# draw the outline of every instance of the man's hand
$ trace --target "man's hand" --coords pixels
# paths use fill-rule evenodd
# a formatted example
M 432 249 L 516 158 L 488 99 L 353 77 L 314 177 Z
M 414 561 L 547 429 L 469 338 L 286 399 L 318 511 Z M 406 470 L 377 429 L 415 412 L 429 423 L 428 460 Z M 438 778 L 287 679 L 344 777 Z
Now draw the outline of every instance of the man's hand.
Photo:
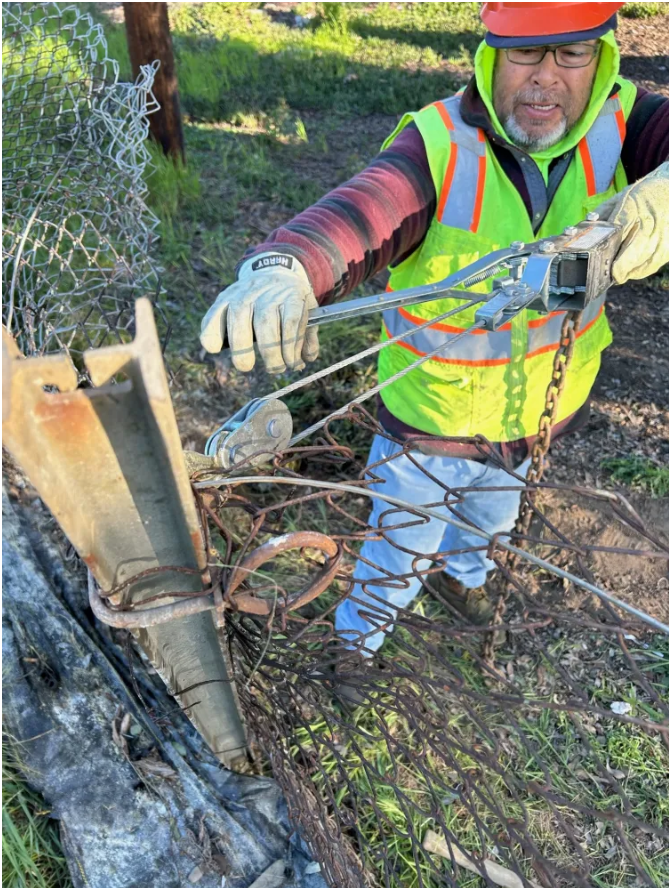
M 623 241 L 612 268 L 612 278 L 618 284 L 622 284 L 631 279 L 642 279 L 658 271 L 669 259 L 669 196 L 668 161 L 645 177 L 623 190 L 597 208 L 600 218 L 623 227 Z
M 318 335 L 315 327 L 306 330 L 308 312 L 318 305 L 305 270 L 294 257 L 281 254 L 265 253 L 246 261 L 240 268 L 237 281 L 220 294 L 203 319 L 200 338 L 202 345 L 208 352 L 217 353 L 222 349 L 226 330 L 233 363 L 239 371 L 248 372 L 253 368 L 255 361 L 253 341 L 255 335 L 261 356 L 268 371 L 277 375 L 287 369 L 302 370 L 306 363 L 316 359 L 319 352 Z

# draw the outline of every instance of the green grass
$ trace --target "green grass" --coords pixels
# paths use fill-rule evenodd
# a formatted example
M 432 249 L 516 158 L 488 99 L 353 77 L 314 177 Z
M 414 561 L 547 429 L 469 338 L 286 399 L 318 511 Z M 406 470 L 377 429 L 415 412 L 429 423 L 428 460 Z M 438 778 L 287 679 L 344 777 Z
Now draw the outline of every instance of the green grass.
M 412 837 L 423 838 L 428 828 L 441 832 L 441 826 L 426 814 L 435 811 L 437 796 L 441 798 L 441 819 L 467 850 L 481 850 L 481 826 L 485 824 L 494 835 L 506 829 L 492 808 L 478 795 L 464 797 L 448 791 L 469 771 L 478 770 L 478 785 L 507 819 L 524 820 L 525 830 L 543 855 L 558 866 L 575 866 L 575 856 L 548 804 L 538 795 L 523 800 L 525 813 L 509 792 L 511 776 L 522 786 L 532 780 L 544 786 L 548 775 L 554 791 L 572 804 L 557 806 L 585 847 L 597 887 L 630 886 L 636 878 L 630 862 L 621 854 L 605 856 L 607 850 L 618 842 L 608 816 L 600 820 L 597 814 L 623 808 L 619 795 L 602 782 L 597 759 L 616 772 L 631 803 L 633 816 L 662 828 L 668 823 L 667 752 L 662 738 L 606 718 L 596 731 L 589 714 L 575 713 L 582 735 L 568 714 L 550 709 L 523 713 L 523 709 L 514 709 L 527 744 L 523 743 L 504 709 L 471 703 L 488 733 L 460 706 L 459 698 L 446 692 L 443 712 L 450 715 L 446 729 L 454 743 L 446 760 L 433 751 L 423 757 L 424 770 L 403 753 L 419 743 L 414 725 L 395 711 L 357 709 L 352 743 L 346 749 L 336 731 L 319 717 L 308 727 L 299 727 L 293 738 L 292 756 L 316 764 L 310 778 L 326 799 L 334 798 L 337 805 L 346 807 L 356 793 L 357 827 L 365 839 L 363 863 L 375 873 L 380 886 L 389 886 L 383 865 L 374 855 L 384 847 L 387 866 L 395 872 L 392 886 L 417 886 L 417 868 Z M 607 640 L 594 638 L 576 648 L 575 636 L 564 635 L 551 645 L 553 653 L 574 676 L 586 664 L 604 659 L 608 650 Z M 668 867 L 663 853 L 645 854 L 645 843 L 626 830 L 630 841 L 641 855 L 655 886 L 668 885 Z M 464 675 L 468 688 L 478 689 L 483 680 L 475 664 L 469 671 L 468 657 L 451 643 L 440 643 L 443 654 Z M 536 698 L 538 654 L 525 666 L 515 660 L 515 683 L 530 696 Z M 491 749 L 490 733 L 506 740 L 496 771 L 474 753 L 474 745 Z M 668 641 L 657 637 L 661 659 L 636 649 L 655 664 L 652 672 L 646 664 L 648 679 L 659 669 L 661 679 L 668 660 Z M 592 686 L 587 680 L 585 686 L 601 707 L 622 696 L 622 690 Z M 419 857 L 423 886 L 435 886 L 436 875 L 427 860 Z M 483 886 L 479 876 L 460 870 L 459 887 Z M 634 689 L 623 697 L 633 702 L 634 715 L 649 716 Z M 428 599 L 418 607 L 438 619 L 440 608 Z M 392 637 L 382 650 L 393 660 L 398 642 Z M 534 872 L 521 847 L 514 854 L 529 867 L 527 876 L 534 881 Z M 611 666 L 616 673 L 624 666 L 624 658 L 618 653 Z M 380 811 L 399 832 L 394 832 L 380 824 Z M 572 806 L 594 809 L 595 815 L 582 814 Z M 384 738 L 378 725 L 382 719 L 385 725 Z M 442 860 L 436 859 L 433 866 L 440 869 Z M 331 747 L 339 743 L 339 757 Z M 592 740 L 586 750 L 585 735 Z M 424 702 L 429 710 L 436 705 Z
M 378 3 L 373 11 L 364 3 L 332 4 L 301 3 L 294 6 L 297 14 L 314 16 L 309 28 L 296 28 L 275 20 L 257 3 L 172 4 L 169 10 L 183 112 L 198 121 L 233 121 L 236 114 L 270 112 L 285 103 L 292 108 L 363 114 L 384 112 L 394 114 L 402 107 L 420 107 L 440 95 L 453 92 L 456 83 L 463 83 L 483 31 L 478 15 L 478 3 L 424 3 L 398 9 L 396 4 Z M 123 26 L 105 22 L 110 54 L 119 61 L 123 78 L 131 77 Z M 101 15 L 90 3 L 93 16 Z
M 649 18 L 663 13 L 668 10 L 668 3 L 660 2 L 631 2 L 626 4 L 621 11 L 621 15 L 627 18 Z
M 171 7 L 171 25 L 180 74 L 180 91 L 185 112 L 200 120 L 228 120 L 237 112 L 268 111 L 285 102 L 292 108 L 367 113 L 396 113 L 400 106 L 419 107 L 439 92 L 451 92 L 460 72 L 468 68 L 481 31 L 476 4 L 420 4 L 407 11 L 387 10 L 388 3 L 364 15 L 364 4 L 344 4 L 335 12 L 332 7 L 316 19 L 310 29 L 292 28 L 275 21 L 255 4 L 236 3 L 200 5 L 181 4 Z M 315 4 L 297 4 L 296 11 L 303 14 L 315 11 Z
M 46 887 L 73 887 L 63 854 L 57 823 L 49 817 L 49 809 L 42 797 L 27 786 L 25 774 L 15 756 L 7 745 L 3 744 L 2 786 L 2 879 L 3 887 L 35 888 Z
M 600 466 L 608 473 L 613 482 L 626 485 L 634 489 L 647 492 L 656 497 L 667 497 L 669 493 L 669 467 L 662 466 L 651 460 L 637 456 L 622 458 L 615 458 L 603 461 Z

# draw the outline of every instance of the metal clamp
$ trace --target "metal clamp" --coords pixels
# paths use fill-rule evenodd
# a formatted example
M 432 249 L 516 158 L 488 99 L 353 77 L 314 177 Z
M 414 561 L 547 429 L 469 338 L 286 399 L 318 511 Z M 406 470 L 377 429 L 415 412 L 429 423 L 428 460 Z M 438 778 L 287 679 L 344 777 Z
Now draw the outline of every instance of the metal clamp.
M 248 403 L 228 420 L 209 437 L 205 449 L 206 456 L 213 458 L 216 464 L 226 470 L 245 461 L 248 466 L 256 466 L 268 461 L 269 456 L 288 447 L 293 431 L 293 421 L 289 410 L 284 403 L 276 399 L 254 399 Z

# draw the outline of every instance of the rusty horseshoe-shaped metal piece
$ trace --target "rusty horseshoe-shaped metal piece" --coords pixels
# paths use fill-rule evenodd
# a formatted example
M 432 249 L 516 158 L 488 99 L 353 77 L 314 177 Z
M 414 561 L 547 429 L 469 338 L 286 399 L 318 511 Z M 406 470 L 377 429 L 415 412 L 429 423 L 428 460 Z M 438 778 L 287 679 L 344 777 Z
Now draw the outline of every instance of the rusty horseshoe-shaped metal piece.
M 296 549 L 311 548 L 319 550 L 328 558 L 324 568 L 305 588 L 287 597 L 285 602 L 276 604 L 279 611 L 288 611 L 297 609 L 313 600 L 326 590 L 336 575 L 343 555 L 342 547 L 326 535 L 317 532 L 305 531 L 289 533 L 272 539 L 254 550 L 234 569 L 224 592 L 224 604 L 237 610 L 261 616 L 269 616 L 273 609 L 273 599 L 269 597 L 258 597 L 251 593 L 242 592 L 238 594 L 234 593 L 252 572 L 281 553 Z
M 320 550 L 328 558 L 324 568 L 305 588 L 274 605 L 278 612 L 285 612 L 296 609 L 315 599 L 328 588 L 337 573 L 343 554 L 343 548 L 326 535 L 316 532 L 293 532 L 272 539 L 255 549 L 234 569 L 224 591 L 220 591 L 218 596 L 211 593 L 190 596 L 169 604 L 145 609 L 121 610 L 109 607 L 100 595 L 93 577 L 89 574 L 89 600 L 93 613 L 103 622 L 115 627 L 130 629 L 150 627 L 209 610 L 219 611 L 229 609 L 267 617 L 273 613 L 273 598 L 258 597 L 248 592 L 235 593 L 251 573 L 279 554 L 291 550 L 309 548 Z

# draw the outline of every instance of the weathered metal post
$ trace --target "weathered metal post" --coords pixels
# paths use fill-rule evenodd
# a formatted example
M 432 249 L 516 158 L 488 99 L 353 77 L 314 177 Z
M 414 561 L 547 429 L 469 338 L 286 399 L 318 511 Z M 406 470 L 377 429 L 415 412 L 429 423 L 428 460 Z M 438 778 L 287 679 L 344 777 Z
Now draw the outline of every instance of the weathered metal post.
M 27 475 L 104 592 L 111 592 L 143 571 L 165 567 L 165 571 L 151 572 L 108 598 L 111 605 L 133 605 L 133 611 L 118 614 L 138 618 L 145 609 L 143 600 L 173 591 L 201 593 L 209 582 L 205 547 L 182 450 L 150 301 L 143 298 L 136 302 L 136 336 L 133 342 L 86 351 L 84 360 L 94 387 L 77 390 L 78 375 L 68 355 L 24 358 L 3 328 L 3 442 Z M 245 735 L 226 663 L 222 632 L 216 625 L 212 608 L 162 623 L 136 621 L 132 631 L 170 690 L 220 760 L 231 766 L 246 755 Z M 165 603 L 184 602 L 184 597 L 163 597 Z

